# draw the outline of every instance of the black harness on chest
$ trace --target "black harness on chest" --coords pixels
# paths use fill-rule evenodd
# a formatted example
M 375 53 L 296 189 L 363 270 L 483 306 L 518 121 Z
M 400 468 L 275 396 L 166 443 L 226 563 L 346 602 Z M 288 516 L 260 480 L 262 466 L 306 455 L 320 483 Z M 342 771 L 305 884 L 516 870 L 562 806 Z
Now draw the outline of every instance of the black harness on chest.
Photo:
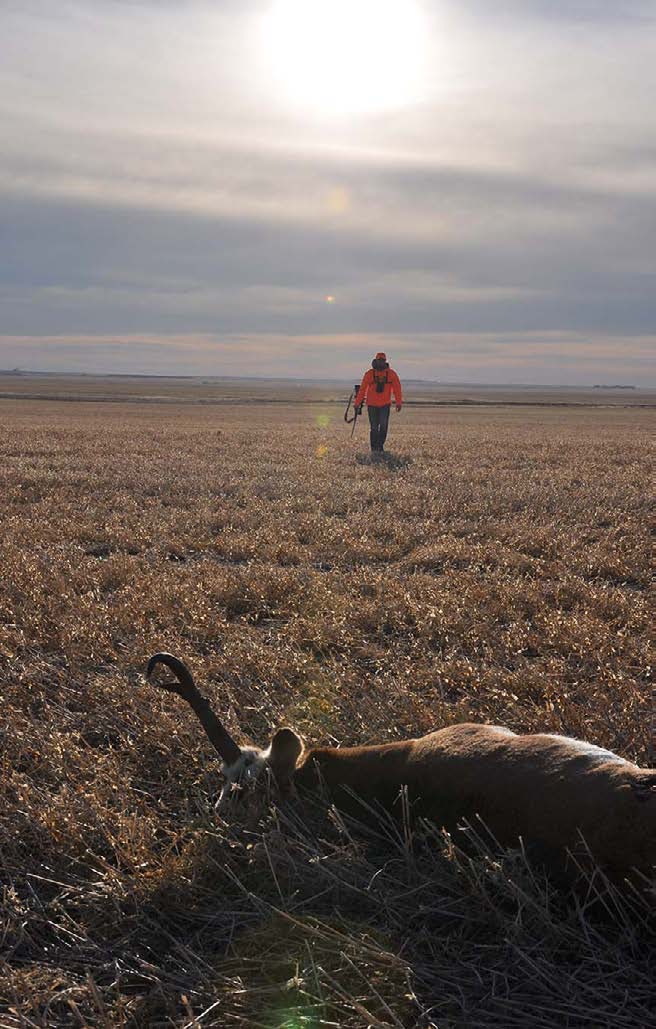
M 383 393 L 385 388 L 389 381 L 388 377 L 389 363 L 380 359 L 374 359 L 372 362 L 372 366 L 374 377 L 375 388 L 377 393 Z

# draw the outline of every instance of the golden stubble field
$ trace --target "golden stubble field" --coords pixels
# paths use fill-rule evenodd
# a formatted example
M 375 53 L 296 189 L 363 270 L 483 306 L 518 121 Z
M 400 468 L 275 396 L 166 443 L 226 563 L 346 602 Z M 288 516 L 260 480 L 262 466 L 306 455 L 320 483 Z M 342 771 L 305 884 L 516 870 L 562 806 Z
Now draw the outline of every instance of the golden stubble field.
M 389 448 L 404 459 L 399 468 L 361 466 L 354 456 L 366 450 L 364 422 L 351 444 L 337 404 L 209 406 L 4 400 L 0 405 L 0 678 L 2 751 L 0 996 L 1 1026 L 438 1026 L 637 1027 L 652 1018 L 654 942 L 648 898 L 620 894 L 598 874 L 590 883 L 590 902 L 567 900 L 526 866 L 519 854 L 470 856 L 436 830 L 352 825 L 318 803 L 315 810 L 245 805 L 224 823 L 216 819 L 211 802 L 221 782 L 217 762 L 184 704 L 142 683 L 148 655 L 163 648 L 185 658 L 235 736 L 264 743 L 279 724 L 291 724 L 313 743 L 346 744 L 406 737 L 461 720 L 494 721 L 518 730 L 548 730 L 586 738 L 646 765 L 654 761 L 648 637 L 648 438 L 654 411 L 622 408 L 407 408 L 393 420 Z

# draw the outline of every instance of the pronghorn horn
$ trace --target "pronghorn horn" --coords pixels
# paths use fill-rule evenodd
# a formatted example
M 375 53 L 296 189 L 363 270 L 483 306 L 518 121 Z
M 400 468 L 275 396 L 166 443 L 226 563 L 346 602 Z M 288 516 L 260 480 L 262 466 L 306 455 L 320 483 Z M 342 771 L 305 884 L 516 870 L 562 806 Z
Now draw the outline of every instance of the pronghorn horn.
M 179 659 L 168 653 L 157 653 L 150 658 L 146 672 L 146 677 L 149 681 L 157 664 L 163 664 L 171 670 L 176 678 L 175 682 L 156 683 L 160 688 L 176 693 L 188 702 L 196 714 L 213 746 L 227 765 L 233 764 L 241 755 L 241 750 L 211 709 L 209 702 L 199 691 L 187 666 Z

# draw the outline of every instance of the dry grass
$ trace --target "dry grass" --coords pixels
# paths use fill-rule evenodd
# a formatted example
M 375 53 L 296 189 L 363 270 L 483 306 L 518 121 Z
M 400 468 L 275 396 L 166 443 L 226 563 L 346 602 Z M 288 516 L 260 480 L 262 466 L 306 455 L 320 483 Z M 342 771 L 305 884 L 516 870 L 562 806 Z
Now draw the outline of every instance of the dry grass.
M 2 718 L 0 1026 L 426 1026 L 647 1027 L 653 1017 L 654 935 L 647 898 L 619 892 L 595 873 L 588 900 L 568 898 L 532 874 L 520 854 L 465 853 L 430 827 L 400 830 L 381 817 L 376 828 L 346 823 L 324 809 L 242 810 L 229 825 L 216 822 L 210 801 L 219 781 L 216 763 L 187 709 L 141 683 L 148 655 L 164 648 L 187 658 L 233 732 L 263 743 L 276 725 L 290 722 L 314 743 L 352 743 L 407 737 L 462 719 L 491 720 L 524 731 L 544 729 L 591 739 L 643 764 L 654 763 L 648 644 L 647 410 L 409 410 L 393 423 L 391 446 L 412 461 L 398 470 L 358 465 L 351 447 L 335 406 L 202 408 L 5 402 L 0 406 L 0 687 Z

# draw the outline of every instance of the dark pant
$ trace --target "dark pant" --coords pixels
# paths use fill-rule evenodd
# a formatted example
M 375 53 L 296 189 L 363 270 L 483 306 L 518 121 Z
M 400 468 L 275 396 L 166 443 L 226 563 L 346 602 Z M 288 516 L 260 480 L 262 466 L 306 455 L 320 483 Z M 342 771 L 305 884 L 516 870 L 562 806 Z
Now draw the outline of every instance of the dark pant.
M 382 452 L 387 435 L 389 422 L 390 410 L 390 405 L 381 406 L 377 407 L 368 405 L 367 407 L 370 424 L 370 442 L 372 451 Z

